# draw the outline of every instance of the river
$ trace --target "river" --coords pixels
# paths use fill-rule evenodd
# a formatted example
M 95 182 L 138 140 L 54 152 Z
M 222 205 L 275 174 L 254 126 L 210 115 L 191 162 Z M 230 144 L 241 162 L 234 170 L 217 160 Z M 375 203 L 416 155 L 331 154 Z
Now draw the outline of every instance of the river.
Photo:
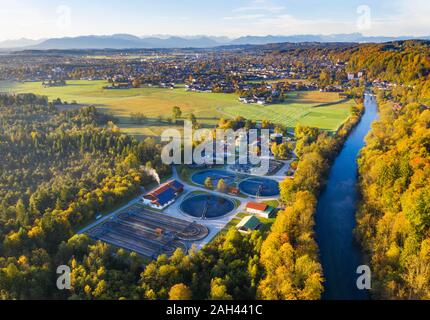
M 355 217 L 358 194 L 357 186 L 358 174 L 357 156 L 365 144 L 365 138 L 370 130 L 372 124 L 378 117 L 377 103 L 375 97 L 366 94 L 365 99 L 365 112 L 360 122 L 351 133 L 347 139 L 342 150 L 332 166 L 328 182 L 319 199 L 316 216 L 316 238 L 319 246 L 322 266 L 324 271 L 325 283 L 325 292 L 322 299 L 329 300 L 358 300 L 369 299 L 368 292 L 358 290 L 356 283 L 358 278 L 357 267 L 363 264 L 363 257 L 361 251 L 354 238 L 353 231 L 356 225 Z

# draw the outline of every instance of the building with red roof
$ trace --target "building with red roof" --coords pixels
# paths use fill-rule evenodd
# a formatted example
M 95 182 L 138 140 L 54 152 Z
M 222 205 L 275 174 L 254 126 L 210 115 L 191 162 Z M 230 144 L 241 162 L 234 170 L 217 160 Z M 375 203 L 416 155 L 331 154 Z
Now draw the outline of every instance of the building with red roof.
M 144 196 L 143 197 L 143 204 L 147 205 L 153 208 L 161 210 L 165 208 L 175 202 L 176 198 L 184 191 L 184 185 L 175 180 L 173 180 L 168 182 L 161 185 Z
M 266 204 L 253 202 L 249 202 L 246 206 L 246 209 L 248 213 L 255 215 L 262 218 L 268 219 L 272 217 L 275 210 L 276 209 Z

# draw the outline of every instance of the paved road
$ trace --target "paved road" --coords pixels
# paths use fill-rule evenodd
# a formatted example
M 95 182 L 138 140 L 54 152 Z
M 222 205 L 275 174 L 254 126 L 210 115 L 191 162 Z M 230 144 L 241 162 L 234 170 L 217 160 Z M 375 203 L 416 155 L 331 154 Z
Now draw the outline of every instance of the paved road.
M 137 197 L 126 204 L 120 208 L 111 213 L 96 221 L 95 221 L 79 231 L 78 234 L 82 234 L 85 233 L 100 224 L 106 221 L 107 221 L 121 212 L 127 208 L 133 205 L 138 203 L 141 199 L 144 193 L 143 193 Z

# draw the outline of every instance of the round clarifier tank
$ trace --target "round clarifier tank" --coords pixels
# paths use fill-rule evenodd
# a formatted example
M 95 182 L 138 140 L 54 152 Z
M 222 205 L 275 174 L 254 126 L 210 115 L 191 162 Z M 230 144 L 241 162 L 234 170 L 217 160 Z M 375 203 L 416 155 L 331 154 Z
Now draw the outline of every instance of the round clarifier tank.
M 235 182 L 236 176 L 235 174 L 227 172 L 228 171 L 211 169 L 195 173 L 191 178 L 192 181 L 196 184 L 204 186 L 207 179 L 207 178 L 211 178 L 213 185 L 214 188 L 216 188 L 220 180 L 224 180 L 224 181 L 227 185 L 231 185 Z
M 278 196 L 280 193 L 279 184 L 277 181 L 270 179 L 258 177 L 254 177 L 245 180 L 240 183 L 239 186 L 240 191 L 245 194 L 252 197 L 264 197 L 266 198 Z
M 182 202 L 180 206 L 181 211 L 186 214 L 195 218 L 204 219 L 216 219 L 224 216 L 230 213 L 235 209 L 235 205 L 233 201 L 229 199 L 217 195 L 209 194 L 202 194 L 189 197 Z

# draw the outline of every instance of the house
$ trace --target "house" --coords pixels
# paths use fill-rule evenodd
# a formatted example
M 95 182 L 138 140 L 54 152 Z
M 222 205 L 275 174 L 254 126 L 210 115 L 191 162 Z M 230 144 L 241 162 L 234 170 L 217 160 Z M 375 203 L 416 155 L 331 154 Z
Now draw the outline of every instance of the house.
M 64 80 L 51 80 L 47 81 L 43 81 L 42 86 L 45 88 L 55 87 L 66 86 L 66 81 Z
M 266 204 L 253 202 L 249 202 L 246 206 L 246 209 L 248 213 L 252 214 L 265 219 L 268 219 L 272 217 L 275 210 L 276 209 Z
M 261 223 L 258 218 L 257 218 L 254 216 L 249 216 L 244 218 L 243 218 L 240 223 L 236 226 L 237 230 L 241 233 L 248 234 L 256 230 L 260 227 Z
M 394 103 L 393 110 L 393 111 L 398 112 L 400 112 L 402 109 L 402 105 L 397 103 L 395 105 Z
M 157 188 L 144 196 L 143 197 L 143 204 L 159 210 L 163 209 L 175 202 L 176 198 L 184 191 L 184 185 L 175 180 L 173 180 L 161 185 Z
M 355 78 L 355 74 L 353 73 L 348 73 L 347 75 L 348 81 L 354 80 Z
M 266 105 L 266 101 L 263 99 L 258 99 L 257 102 L 257 104 L 262 105 Z
M 132 88 L 132 84 L 129 82 L 113 82 L 111 85 L 105 86 L 102 88 L 106 90 L 123 89 L 130 89 Z
M 282 144 L 283 140 L 283 135 L 279 133 L 275 133 L 270 135 L 270 138 L 272 142 L 277 144 L 279 144 L 277 145 Z

